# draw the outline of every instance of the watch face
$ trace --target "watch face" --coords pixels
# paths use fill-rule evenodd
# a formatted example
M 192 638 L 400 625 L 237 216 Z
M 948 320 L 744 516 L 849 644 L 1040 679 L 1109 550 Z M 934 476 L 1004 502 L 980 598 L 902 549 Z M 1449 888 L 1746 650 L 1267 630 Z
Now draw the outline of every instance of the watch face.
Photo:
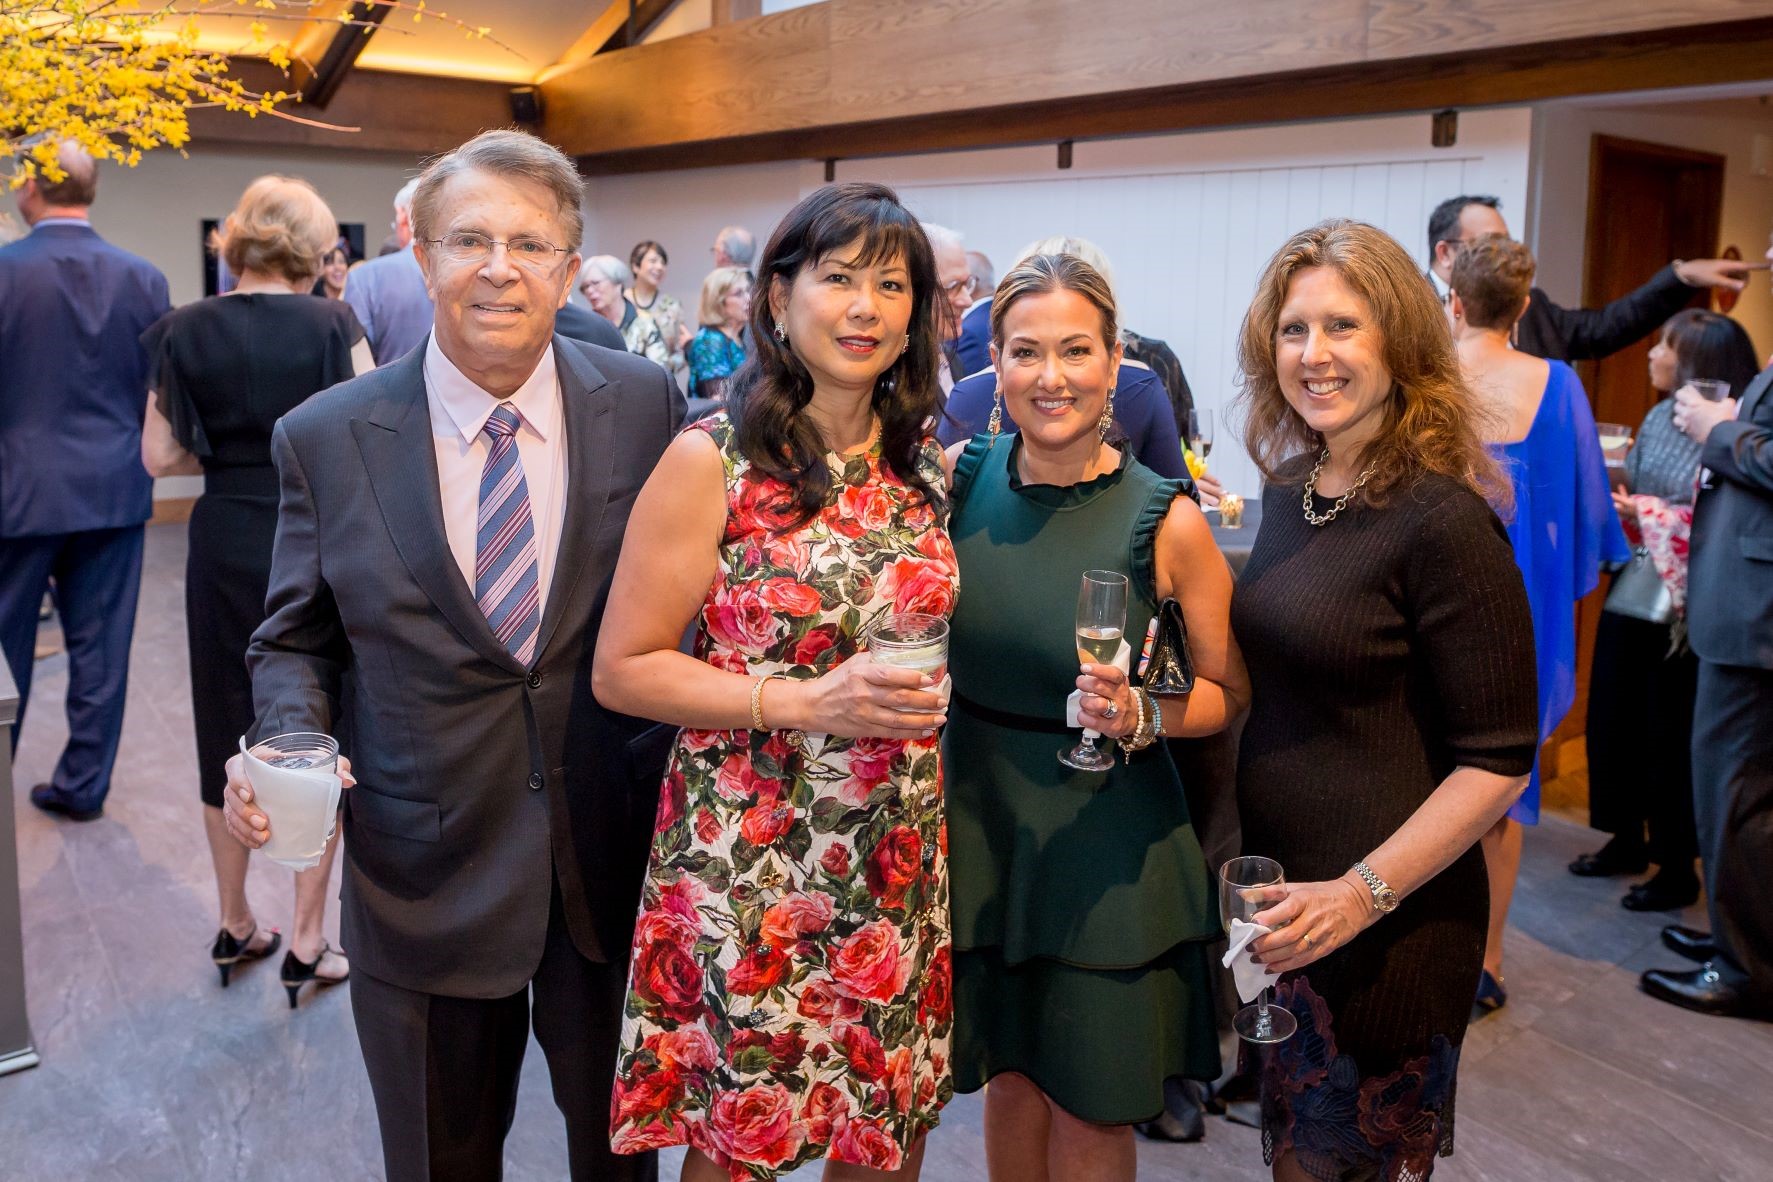
M 1398 906 L 1399 900 L 1397 894 L 1393 889 L 1386 887 L 1375 894 L 1375 905 L 1381 912 L 1391 912 Z

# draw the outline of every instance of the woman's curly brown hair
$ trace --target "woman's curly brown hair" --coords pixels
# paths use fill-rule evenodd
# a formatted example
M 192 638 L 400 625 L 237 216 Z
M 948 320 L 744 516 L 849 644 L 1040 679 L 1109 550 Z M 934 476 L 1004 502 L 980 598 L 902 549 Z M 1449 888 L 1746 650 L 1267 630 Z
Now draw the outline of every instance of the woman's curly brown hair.
M 1329 267 L 1367 303 L 1380 336 L 1381 357 L 1393 380 L 1382 426 L 1357 459 L 1360 470 L 1372 464 L 1374 473 L 1357 495 L 1363 504 L 1382 505 L 1388 493 L 1428 473 L 1438 473 L 1467 485 L 1503 513 L 1512 506 L 1512 488 L 1483 441 L 1483 411 L 1462 375 L 1444 312 L 1429 283 L 1402 246 L 1375 226 L 1334 218 L 1292 236 L 1267 263 L 1241 329 L 1238 349 L 1245 446 L 1267 482 L 1298 483 L 1289 461 L 1321 451 L 1325 442 L 1288 403 L 1276 371 L 1279 319 L 1294 276 L 1307 268 Z

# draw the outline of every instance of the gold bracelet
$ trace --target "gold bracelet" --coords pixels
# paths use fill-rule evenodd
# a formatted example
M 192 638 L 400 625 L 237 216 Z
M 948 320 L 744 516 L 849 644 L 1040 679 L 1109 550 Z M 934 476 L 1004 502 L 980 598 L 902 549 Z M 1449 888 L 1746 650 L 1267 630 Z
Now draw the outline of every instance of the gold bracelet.
M 752 726 L 754 730 L 764 731 L 772 729 L 765 724 L 762 712 L 762 692 L 765 684 L 770 680 L 787 677 L 786 673 L 776 672 L 757 678 L 752 689 L 750 702 L 751 710 Z

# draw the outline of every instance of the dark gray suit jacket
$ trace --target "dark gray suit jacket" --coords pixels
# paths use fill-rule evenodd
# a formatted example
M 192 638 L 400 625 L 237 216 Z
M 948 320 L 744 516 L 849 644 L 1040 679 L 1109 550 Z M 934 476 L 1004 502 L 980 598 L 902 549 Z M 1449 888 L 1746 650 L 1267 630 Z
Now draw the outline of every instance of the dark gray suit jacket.
M 1700 490 L 1691 525 L 1687 614 L 1690 645 L 1701 660 L 1727 665 L 1773 670 L 1773 393 L 1773 368 L 1762 372 L 1743 393 L 1736 420 L 1718 424 L 1706 438 L 1701 462 L 1713 471 L 1711 487 Z
M 569 478 L 562 533 L 533 666 L 526 671 L 495 639 L 447 545 L 420 347 L 392 364 L 318 394 L 279 421 L 271 443 L 282 495 L 265 619 L 247 652 L 258 716 L 253 737 L 310 730 L 342 736 L 359 784 L 345 795 L 342 936 L 355 968 L 403 988 L 448 996 L 493 998 L 524 988 L 541 958 L 556 878 L 573 942 L 589 959 L 619 963 L 626 958 L 664 761 L 674 731 L 611 713 L 595 702 L 590 677 L 594 641 L 632 503 L 683 418 L 683 400 L 656 364 L 556 335 L 554 342 L 564 406 Z

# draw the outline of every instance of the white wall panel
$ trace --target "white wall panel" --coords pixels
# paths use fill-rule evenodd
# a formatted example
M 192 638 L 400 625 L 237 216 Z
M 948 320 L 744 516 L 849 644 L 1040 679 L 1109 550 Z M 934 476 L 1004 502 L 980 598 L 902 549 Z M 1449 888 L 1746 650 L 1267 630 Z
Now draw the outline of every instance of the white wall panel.
M 1163 338 L 1177 351 L 1200 404 L 1222 415 L 1212 465 L 1233 488 L 1254 492 L 1256 473 L 1222 420 L 1236 389 L 1235 339 L 1255 281 L 1270 256 L 1290 234 L 1327 217 L 1344 216 L 1371 222 L 1395 236 L 1423 263 L 1428 212 L 1442 199 L 1465 191 L 1496 192 L 1515 204 L 1525 200 L 1530 117 L 1525 109 L 1463 114 L 1460 144 L 1448 150 L 1429 147 L 1427 116 L 1077 144 L 1072 170 L 1058 171 L 1051 148 L 839 162 L 839 179 L 876 179 L 892 184 L 919 215 L 964 232 L 969 248 L 983 250 L 1002 272 L 1024 244 L 1059 232 L 1091 238 L 1112 261 L 1124 323 L 1142 333 Z

